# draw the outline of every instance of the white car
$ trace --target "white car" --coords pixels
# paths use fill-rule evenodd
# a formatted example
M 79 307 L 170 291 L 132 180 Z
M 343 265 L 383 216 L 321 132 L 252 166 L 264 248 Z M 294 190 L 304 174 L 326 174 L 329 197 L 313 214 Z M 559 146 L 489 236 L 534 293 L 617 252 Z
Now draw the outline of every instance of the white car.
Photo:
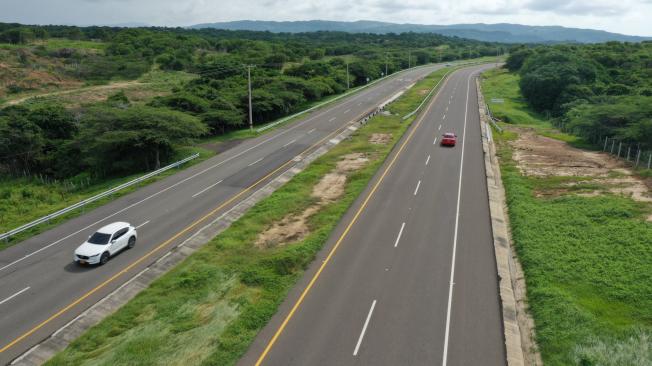
M 125 222 L 116 222 L 105 226 L 100 229 L 92 235 L 81 245 L 74 251 L 74 261 L 80 264 L 98 264 L 102 265 L 106 263 L 110 257 L 125 249 L 133 248 L 136 242 L 137 236 L 136 228 Z

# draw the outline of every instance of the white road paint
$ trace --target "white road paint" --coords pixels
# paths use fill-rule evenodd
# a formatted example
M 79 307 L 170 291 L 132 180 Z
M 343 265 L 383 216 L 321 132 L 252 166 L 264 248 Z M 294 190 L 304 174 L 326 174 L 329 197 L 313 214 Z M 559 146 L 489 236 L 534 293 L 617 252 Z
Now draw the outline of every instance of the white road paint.
M 418 192 L 421 182 L 421 180 L 419 180 L 415 189 L 414 194 L 416 196 Z
M 397 247 L 401 237 L 404 229 L 405 227 L 405 222 L 403 222 L 394 244 L 394 247 Z
M 284 148 L 288 146 L 297 141 L 295 140 L 297 139 L 293 139 L 293 140 L 289 142 L 284 145 L 283 144 L 283 148 Z
M 431 157 L 429 154 L 426 160 L 425 165 L 428 165 Z
M 1 305 L 18 296 L 26 291 L 30 289 L 29 285 L 28 287 L 25 288 L 17 292 L 5 299 L 1 301 L 0 300 L 0 305 Z
M 309 134 L 310 134 L 316 130 L 316 128 L 314 128 L 310 130 L 306 133 Z
M 467 121 L 470 86 L 471 77 L 474 74 L 470 74 L 467 80 L 467 86 L 465 112 L 462 140 L 462 147 L 458 185 L 458 189 L 456 211 L 454 233 L 450 276 L 448 300 L 446 322 L 444 344 L 442 366 L 447 366 L 447 359 L 449 339 L 451 313 L 453 290 L 454 283 L 455 265 L 457 240 L 458 236 L 460 203 L 464 158 L 465 136 Z
M 221 180 L 207 187 L 196 193 L 191 197 L 194 198 L 199 195 L 205 192 L 211 188 L 221 183 L 224 180 Z M 252 165 L 254 164 L 249 164 Z M 262 160 L 261 158 L 260 160 Z
M 144 226 L 150 222 L 150 220 L 148 220 L 146 221 L 141 224 L 137 226 L 136 225 L 136 229 L 138 229 Z
M 445 120 L 446 116 L 446 114 L 444 114 L 442 118 L 442 120 Z
M 351 111 L 349 110 L 351 109 L 348 109 L 343 112 L 345 114 Z
M 376 300 L 374 299 L 372 303 L 371 307 L 367 316 L 361 332 L 359 337 L 355 348 L 353 354 L 353 356 L 357 356 L 359 349 L 365 334 L 376 304 Z
M 249 166 L 249 167 L 254 165 L 258 163 L 264 159 L 262 158 L 259 159 L 247 165 Z
M 433 142 L 433 145 L 436 144 L 437 140 L 437 138 L 436 136 Z
M 438 130 L 441 130 L 442 125 L 440 124 L 438 128 Z
M 332 122 L 336 120 L 336 117 L 333 117 L 329 119 L 328 122 Z

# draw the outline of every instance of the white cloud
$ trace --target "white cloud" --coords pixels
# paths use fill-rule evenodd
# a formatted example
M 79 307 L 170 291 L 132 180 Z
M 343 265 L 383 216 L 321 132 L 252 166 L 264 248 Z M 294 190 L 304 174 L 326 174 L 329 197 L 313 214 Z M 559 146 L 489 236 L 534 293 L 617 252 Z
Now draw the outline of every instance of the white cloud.
M 465 23 L 516 23 L 534 25 L 561 25 L 571 27 L 602 29 L 625 34 L 652 35 L 649 20 L 652 16 L 652 0 L 435 0 L 246 0 L 7 0 L 0 0 L 0 21 L 34 24 L 74 24 L 78 25 L 103 24 L 144 23 L 153 25 L 182 26 L 210 22 L 248 19 L 259 20 L 311 20 L 315 19 L 352 21 L 357 20 L 374 20 L 403 23 L 438 24 Z

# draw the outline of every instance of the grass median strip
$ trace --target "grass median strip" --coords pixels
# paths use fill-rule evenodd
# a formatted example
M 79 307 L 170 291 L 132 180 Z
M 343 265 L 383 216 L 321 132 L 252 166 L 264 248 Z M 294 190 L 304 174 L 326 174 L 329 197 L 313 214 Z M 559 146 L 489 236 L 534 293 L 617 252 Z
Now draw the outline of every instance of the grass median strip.
M 439 70 L 420 82 L 390 107 L 391 115 L 378 114 L 366 125 L 317 160 L 270 196 L 254 206 L 239 220 L 175 268 L 160 278 L 123 307 L 86 333 L 49 361 L 48 365 L 179 364 L 189 365 L 208 364 L 233 365 L 245 351 L 258 332 L 272 316 L 289 291 L 326 241 L 340 219 L 364 188 L 394 146 L 409 126 L 409 121 L 401 122 L 401 115 L 395 112 L 416 107 L 423 97 L 422 91 L 435 85 L 448 70 Z M 379 143 L 377 136 L 392 136 Z M 286 235 L 288 230 L 296 230 L 298 235 Z
M 525 274 L 529 307 L 535 322 L 537 342 L 545 365 L 652 365 L 652 251 L 650 245 L 652 237 L 652 204 L 643 196 L 636 193 L 641 181 L 618 162 L 598 153 L 576 149 L 561 141 L 577 146 L 578 140 L 573 136 L 557 132 L 548 122 L 528 109 L 518 90 L 518 76 L 499 70 L 486 72 L 483 88 L 487 102 L 494 98 L 504 98 L 504 103 L 490 106 L 494 114 L 506 121 L 504 134 L 494 132 L 507 199 L 513 240 Z

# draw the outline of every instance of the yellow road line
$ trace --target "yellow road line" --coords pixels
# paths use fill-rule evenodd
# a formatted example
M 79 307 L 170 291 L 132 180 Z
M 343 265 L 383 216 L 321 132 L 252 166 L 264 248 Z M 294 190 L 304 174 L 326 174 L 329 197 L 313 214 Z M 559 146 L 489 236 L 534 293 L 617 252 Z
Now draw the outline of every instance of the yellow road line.
M 284 330 L 288 323 L 291 319 L 304 300 L 306 296 L 312 288 L 324 269 L 328 264 L 336 251 L 347 235 L 350 230 L 366 207 L 368 203 L 408 143 L 412 138 L 415 132 L 421 124 L 424 118 L 428 113 L 447 83 L 449 79 L 447 73 L 445 82 L 431 101 L 424 113 L 420 115 L 419 119 L 388 165 L 363 202 L 360 207 L 339 238 L 321 265 L 297 300 L 288 314 L 267 345 L 255 364 L 255 366 L 260 366 L 275 343 Z
M 240 197 L 247 192 L 294 161 L 293 157 L 274 170 L 223 203 L 173 236 L 157 246 L 143 256 L 132 263 L 100 284 L 54 314 L 31 329 L 18 337 L 0 349 L 0 353 L 4 352 L 57 318 L 71 309 L 133 268 L 143 261 L 198 225 L 199 224 Z M 356 121 L 370 111 L 368 110 L 329 134 L 314 144 L 302 151 L 299 155 L 302 155 L 321 144 L 332 136 L 346 129 L 351 123 Z

